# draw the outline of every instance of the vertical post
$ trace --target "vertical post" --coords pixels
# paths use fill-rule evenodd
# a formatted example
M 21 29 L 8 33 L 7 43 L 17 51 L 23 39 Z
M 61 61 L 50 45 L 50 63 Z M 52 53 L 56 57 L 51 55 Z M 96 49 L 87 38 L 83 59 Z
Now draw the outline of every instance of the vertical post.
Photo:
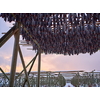
M 9 87 L 13 87 L 14 86 L 14 82 L 16 69 L 17 57 L 18 53 L 19 41 L 19 30 L 13 35 L 15 35 L 15 39 L 14 43 L 13 54 L 11 66 L 10 78 L 9 83 Z
M 47 72 L 47 79 L 44 81 L 46 81 L 46 85 L 47 87 L 49 83 L 49 79 L 48 81 L 49 78 L 48 77 L 49 73 L 48 75 L 49 72 Z
M 78 73 L 78 88 L 79 86 L 79 71 Z
M 38 78 L 37 83 L 37 87 L 39 87 L 40 83 L 40 73 L 41 61 L 41 49 L 39 48 L 38 61 Z
M 50 83 L 51 80 L 50 75 L 50 71 L 49 74 L 49 88 L 51 84 Z

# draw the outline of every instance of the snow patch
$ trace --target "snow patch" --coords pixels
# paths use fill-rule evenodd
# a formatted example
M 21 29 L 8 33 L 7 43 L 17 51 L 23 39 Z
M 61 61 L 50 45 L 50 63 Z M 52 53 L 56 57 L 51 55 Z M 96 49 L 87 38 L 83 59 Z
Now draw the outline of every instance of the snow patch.
M 75 87 L 70 83 L 65 83 L 67 84 L 63 87 Z

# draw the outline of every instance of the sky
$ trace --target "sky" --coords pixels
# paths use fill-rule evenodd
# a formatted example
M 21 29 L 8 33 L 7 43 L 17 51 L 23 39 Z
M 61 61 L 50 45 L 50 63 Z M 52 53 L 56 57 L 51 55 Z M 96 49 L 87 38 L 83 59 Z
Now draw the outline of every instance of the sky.
M 70 55 L 54 54 L 46 54 L 48 55 L 42 54 L 41 57 L 41 70 L 44 71 L 61 71 L 78 70 L 91 71 L 95 69 L 96 71 L 100 71 L 100 51 L 99 51 L 91 55 L 87 54 L 89 53 L 84 54 L 74 55 L 68 56 Z M 10 72 L 11 66 L 12 57 L 13 51 L 14 41 L 14 37 L 12 36 L 0 49 L 0 67 L 6 72 Z M 36 54 L 35 51 L 31 50 L 27 50 L 27 48 L 32 48 L 27 46 L 20 46 L 22 51 L 22 53 L 24 57 L 25 65 L 27 65 L 30 61 Z M 3 35 L 2 32 L 6 32 L 12 27 L 12 23 L 6 22 L 1 18 L 0 19 L 0 39 Z M 18 55 L 16 71 L 19 72 L 23 69 L 19 55 L 18 53 Z M 38 67 L 38 58 L 37 58 L 33 67 L 32 71 L 37 71 Z M 22 40 L 22 38 L 20 35 L 20 40 Z

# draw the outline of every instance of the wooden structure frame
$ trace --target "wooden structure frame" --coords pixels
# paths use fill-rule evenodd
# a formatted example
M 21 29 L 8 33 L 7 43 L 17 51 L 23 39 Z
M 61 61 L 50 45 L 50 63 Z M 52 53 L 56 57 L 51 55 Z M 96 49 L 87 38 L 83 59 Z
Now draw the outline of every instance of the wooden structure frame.
M 26 81 L 25 81 L 23 85 L 24 87 L 26 82 L 27 82 L 29 87 L 30 87 L 30 85 L 29 81 L 28 76 L 32 68 L 38 54 L 38 78 L 37 87 L 39 87 L 39 82 L 40 84 L 39 80 L 40 82 L 40 73 L 41 59 L 41 51 L 39 47 L 38 52 L 36 55 L 29 63 L 25 68 L 25 65 L 23 57 L 19 44 L 20 29 L 20 26 L 22 26 L 18 23 L 16 23 L 15 26 L 10 29 L 0 40 L 0 47 L 2 47 L 13 34 L 15 38 L 14 43 L 13 51 L 12 60 L 11 67 L 10 78 L 6 78 L 9 79 L 9 87 L 13 87 L 14 85 L 14 81 L 16 80 L 15 76 L 16 70 L 17 57 L 18 53 L 19 51 L 19 53 L 23 67 L 23 69 L 20 74 L 20 75 L 17 76 L 20 76 L 23 71 L 25 72 Z M 26 68 L 27 68 L 32 61 L 33 61 L 33 62 L 29 70 L 29 72 L 27 72 Z M 36 44 L 38 44 L 38 48 L 39 46 L 39 45 L 35 40 L 34 40 Z

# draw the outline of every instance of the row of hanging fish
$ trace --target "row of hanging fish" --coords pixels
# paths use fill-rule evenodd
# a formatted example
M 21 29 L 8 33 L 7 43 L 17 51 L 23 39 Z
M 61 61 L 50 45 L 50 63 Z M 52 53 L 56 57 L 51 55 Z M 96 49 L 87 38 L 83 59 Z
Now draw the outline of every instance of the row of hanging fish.
M 11 21 L 19 22 L 29 31 L 27 32 L 22 26 L 21 31 L 22 36 L 27 42 L 27 43 L 31 42 L 33 46 L 33 50 L 38 50 L 38 46 L 34 43 L 33 39 L 35 39 L 39 44 L 41 48 L 45 54 L 52 53 L 68 55 L 72 55 L 82 53 L 88 53 L 92 54 L 100 49 L 100 23 L 99 25 L 100 19 L 100 13 L 1 13 L 0 17 L 1 16 L 6 21 L 13 22 Z

